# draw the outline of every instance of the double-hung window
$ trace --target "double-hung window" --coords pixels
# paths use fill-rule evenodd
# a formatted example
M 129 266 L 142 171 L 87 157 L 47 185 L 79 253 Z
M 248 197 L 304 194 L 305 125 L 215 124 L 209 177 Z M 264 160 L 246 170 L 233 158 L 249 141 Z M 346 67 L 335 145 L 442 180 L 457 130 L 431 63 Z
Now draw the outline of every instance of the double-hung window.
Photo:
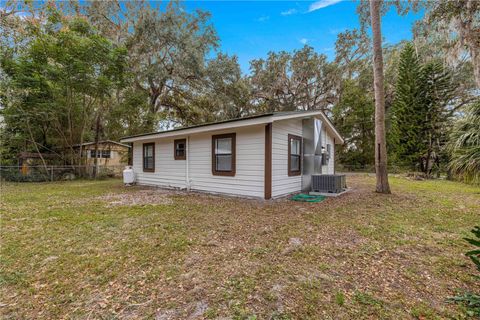
M 212 174 L 215 175 L 234 176 L 236 171 L 236 136 L 235 132 L 230 134 L 216 135 L 212 136 Z
M 177 160 L 186 160 L 186 139 L 176 139 L 178 140 L 174 140 L 174 159 Z
M 155 144 L 153 143 L 144 143 L 143 146 L 143 171 L 146 172 L 154 172 L 155 170 Z
M 302 138 L 298 136 L 288 134 L 288 175 L 292 176 L 301 175 L 301 156 L 302 142 Z
M 90 158 L 111 158 L 111 151 L 109 150 L 97 150 L 97 152 L 96 154 L 94 149 L 92 150 L 90 150 Z

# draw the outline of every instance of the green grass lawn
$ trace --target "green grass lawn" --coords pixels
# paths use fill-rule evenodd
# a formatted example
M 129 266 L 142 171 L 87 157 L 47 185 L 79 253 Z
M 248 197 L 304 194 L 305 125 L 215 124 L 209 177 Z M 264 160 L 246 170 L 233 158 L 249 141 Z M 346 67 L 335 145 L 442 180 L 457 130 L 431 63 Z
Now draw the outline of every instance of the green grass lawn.
M 314 205 L 281 200 L 269 202 L 166 191 L 137 187 L 125 188 L 119 180 L 46 183 L 3 184 L 1 188 L 1 218 L 0 309 L 2 319 L 43 319 L 66 318 L 90 319 L 137 318 L 180 319 L 220 318 L 247 319 L 410 319 L 464 318 L 463 308 L 445 301 L 459 290 L 479 290 L 473 276 L 474 266 L 463 254 L 469 247 L 462 239 L 475 224 L 480 224 L 480 188 L 444 181 L 414 181 L 403 178 L 391 178 L 393 195 L 374 194 L 374 177 L 359 175 L 347 178 L 354 191 Z

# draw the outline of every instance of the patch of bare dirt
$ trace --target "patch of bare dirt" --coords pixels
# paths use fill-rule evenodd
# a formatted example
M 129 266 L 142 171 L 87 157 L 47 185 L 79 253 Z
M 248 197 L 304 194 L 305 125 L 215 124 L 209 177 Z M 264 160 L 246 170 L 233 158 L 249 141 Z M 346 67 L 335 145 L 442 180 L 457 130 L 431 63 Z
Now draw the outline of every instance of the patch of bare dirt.
M 172 190 L 160 189 L 147 189 L 145 190 L 140 190 L 136 192 L 132 193 L 121 193 L 109 194 L 105 195 L 95 198 L 95 200 L 103 201 L 107 203 L 107 207 L 149 205 L 168 205 L 174 203 L 170 196 L 180 193 Z
M 183 319 L 192 320 L 199 319 L 203 319 L 203 315 L 208 308 L 208 304 L 204 301 L 196 301 L 198 302 L 193 302 L 183 306 L 174 309 L 160 310 L 157 311 L 155 317 L 156 320 L 166 320 Z

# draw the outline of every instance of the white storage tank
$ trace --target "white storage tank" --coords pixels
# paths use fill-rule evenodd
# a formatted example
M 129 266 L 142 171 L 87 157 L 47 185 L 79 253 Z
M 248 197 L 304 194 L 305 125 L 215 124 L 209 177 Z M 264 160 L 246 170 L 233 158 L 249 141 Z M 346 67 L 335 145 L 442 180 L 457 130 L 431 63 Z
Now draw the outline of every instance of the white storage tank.
M 133 184 L 135 181 L 135 175 L 132 166 L 126 166 L 124 170 L 123 171 L 123 181 L 126 186 Z

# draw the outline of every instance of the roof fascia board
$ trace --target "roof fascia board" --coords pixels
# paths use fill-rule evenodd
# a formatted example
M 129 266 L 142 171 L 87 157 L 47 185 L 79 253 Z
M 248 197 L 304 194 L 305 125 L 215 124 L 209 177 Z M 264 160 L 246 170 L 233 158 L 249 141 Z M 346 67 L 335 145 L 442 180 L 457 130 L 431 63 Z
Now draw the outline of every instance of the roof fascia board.
M 336 129 L 333 124 L 327 116 L 322 112 L 321 111 L 321 116 L 324 121 L 328 126 L 328 127 L 335 137 L 336 139 L 336 144 L 342 144 L 344 143 L 344 139 L 343 138 Z
M 287 119 L 300 118 L 307 118 L 313 116 L 320 116 L 323 122 L 325 122 L 328 128 L 335 137 L 336 139 L 336 144 L 343 144 L 344 142 L 343 138 L 342 137 L 335 128 L 330 120 L 325 114 L 323 111 L 317 110 L 315 110 L 310 112 L 306 112 L 290 115 L 288 115 L 274 116 L 274 121 L 287 120 Z
M 186 136 L 188 135 L 206 132 L 223 130 L 227 129 L 250 126 L 268 123 L 272 122 L 272 116 L 268 116 L 266 117 L 262 117 L 233 122 L 213 124 L 206 126 L 199 127 L 193 128 L 186 128 L 182 130 L 160 132 L 151 134 L 134 137 L 129 138 L 121 139 L 122 142 L 131 142 L 164 138 L 180 136 Z
M 322 111 L 315 110 L 310 112 L 305 112 L 293 114 L 277 115 L 272 115 L 261 117 L 230 122 L 221 123 L 191 128 L 187 128 L 178 130 L 161 132 L 132 137 L 128 137 L 120 140 L 122 142 L 126 143 L 138 141 L 152 140 L 156 139 L 172 137 L 185 136 L 193 134 L 237 128 L 269 123 L 276 121 L 300 118 L 305 118 L 319 115 L 326 124 L 335 137 L 337 144 L 343 144 L 344 141 L 340 134 L 336 130 L 331 122 Z
M 125 147 L 130 148 L 130 146 L 122 143 L 111 140 L 104 140 L 102 141 L 98 141 L 98 144 L 107 144 L 109 143 L 114 144 Z M 95 144 L 95 142 L 85 142 L 87 143 L 80 144 L 76 144 L 71 147 L 89 146 Z
M 286 120 L 290 119 L 301 118 L 308 118 L 319 114 L 323 114 L 323 112 L 318 110 L 313 110 L 315 111 L 301 112 L 292 114 L 278 115 L 274 115 L 273 118 L 274 121 Z

